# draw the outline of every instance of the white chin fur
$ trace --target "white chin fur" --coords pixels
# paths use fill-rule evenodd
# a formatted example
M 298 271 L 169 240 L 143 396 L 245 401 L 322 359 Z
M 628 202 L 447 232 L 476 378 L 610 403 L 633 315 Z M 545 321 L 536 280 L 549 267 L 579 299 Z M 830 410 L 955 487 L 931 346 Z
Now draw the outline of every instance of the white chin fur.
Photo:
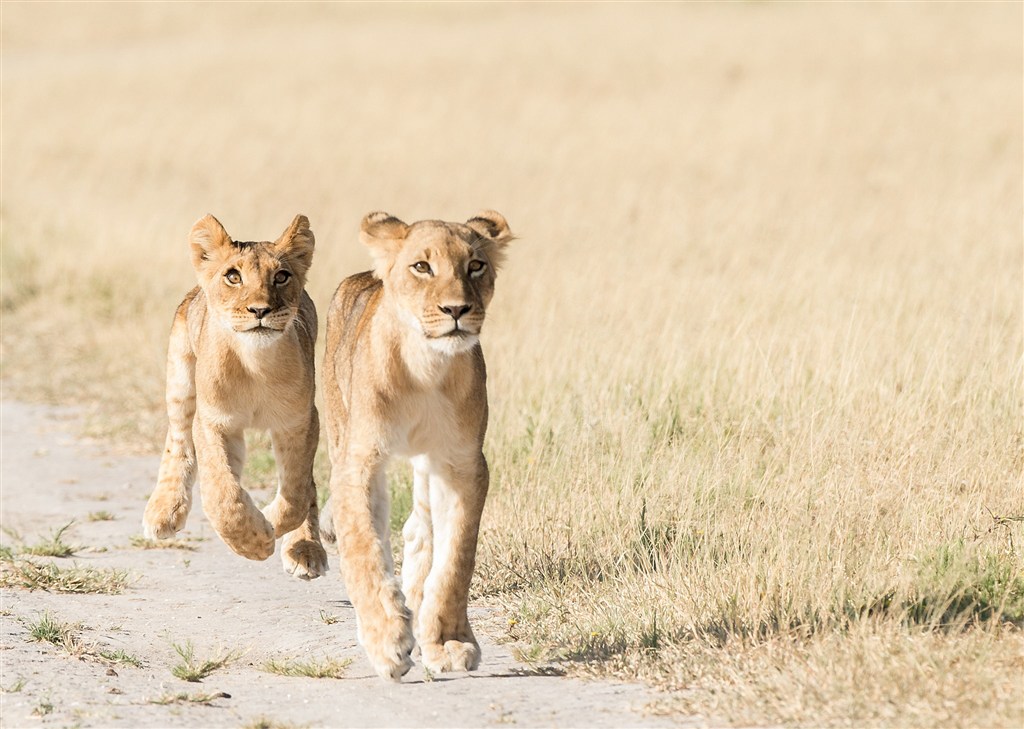
M 261 349 L 271 345 L 277 341 L 283 333 L 281 330 L 261 329 L 256 331 L 250 330 L 238 332 L 237 337 L 240 342 L 246 347 L 252 349 Z
M 468 351 L 478 344 L 480 338 L 476 335 L 470 335 L 457 337 L 452 336 L 426 339 L 430 348 L 438 352 L 448 355 L 453 355 Z

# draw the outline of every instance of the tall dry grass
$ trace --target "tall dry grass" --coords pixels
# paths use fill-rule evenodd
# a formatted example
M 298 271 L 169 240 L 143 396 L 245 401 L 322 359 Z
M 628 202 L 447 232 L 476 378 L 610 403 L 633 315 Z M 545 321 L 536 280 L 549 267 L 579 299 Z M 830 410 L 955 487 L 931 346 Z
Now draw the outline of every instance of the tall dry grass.
M 479 597 L 502 605 L 527 658 L 562 658 L 584 669 L 642 677 L 667 689 L 663 710 L 701 713 L 717 724 L 1016 726 L 1024 719 L 1024 573 L 1022 391 L 1022 49 L 1020 4 L 389 6 L 4 3 L 2 10 L 2 207 L 4 393 L 89 405 L 93 430 L 154 449 L 162 436 L 162 360 L 172 309 L 192 282 L 183 239 L 191 221 L 210 210 L 241 237 L 273 237 L 300 211 L 310 215 L 319 243 L 309 289 L 322 310 L 339 279 L 369 264 L 353 233 L 367 210 L 460 220 L 484 205 L 502 210 L 519 235 L 485 329 L 492 408 L 487 450 L 494 474 L 475 588 Z

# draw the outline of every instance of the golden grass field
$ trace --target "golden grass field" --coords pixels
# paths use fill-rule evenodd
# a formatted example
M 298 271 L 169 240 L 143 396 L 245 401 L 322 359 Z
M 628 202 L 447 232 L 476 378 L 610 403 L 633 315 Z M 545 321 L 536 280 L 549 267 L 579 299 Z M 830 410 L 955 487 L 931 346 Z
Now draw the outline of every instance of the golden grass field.
M 501 604 L 528 660 L 562 660 L 575 670 L 642 678 L 665 690 L 662 709 L 726 725 L 1017 727 L 1024 721 L 1024 391 L 1022 387 L 1022 127 L 1022 7 L 1019 3 L 631 5 L 56 4 L 5 2 L 2 8 L 2 276 L 4 396 L 85 405 L 92 433 L 155 452 L 163 441 L 163 358 L 173 309 L 194 280 L 184 239 L 194 219 L 211 211 L 239 238 L 275 238 L 298 211 L 309 215 L 318 243 L 309 289 L 322 314 L 339 280 L 370 265 L 355 236 L 363 214 L 381 208 L 405 219 L 464 219 L 483 206 L 502 211 L 517 234 L 483 335 L 490 373 L 492 484 L 474 589 L 479 599 Z M 399 511 L 407 497 L 399 470 L 393 488 Z

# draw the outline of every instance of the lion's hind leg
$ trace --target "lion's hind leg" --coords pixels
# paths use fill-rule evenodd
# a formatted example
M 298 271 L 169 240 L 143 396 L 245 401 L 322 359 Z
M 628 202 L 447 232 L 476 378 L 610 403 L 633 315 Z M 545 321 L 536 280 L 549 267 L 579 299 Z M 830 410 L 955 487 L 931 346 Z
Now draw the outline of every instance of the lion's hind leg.
M 196 452 L 192 432 L 196 406 L 195 371 L 196 358 L 189 343 L 184 303 L 179 309 L 171 330 L 166 370 L 166 401 L 169 424 L 156 487 L 150 497 L 143 518 L 143 534 L 148 539 L 168 539 L 183 529 L 192 504 L 192 490 L 196 475 Z
M 300 579 L 314 579 L 328 573 L 327 555 L 321 542 L 319 524 L 319 513 L 314 496 L 305 521 L 296 529 L 286 534 L 283 539 L 281 555 L 284 571 Z
M 476 462 L 460 468 L 449 466 L 430 474 L 430 500 L 433 531 L 433 560 L 423 588 L 423 601 L 417 616 L 417 633 L 424 665 L 434 672 L 474 670 L 479 666 L 481 651 L 468 621 L 468 594 L 474 568 L 479 525 L 488 486 L 488 475 L 486 462 L 481 453 Z
M 402 568 L 402 588 L 408 606 L 413 614 L 414 632 L 417 632 L 418 617 L 424 594 L 424 584 L 431 568 L 433 552 L 433 538 L 429 494 L 429 465 L 423 456 L 413 458 L 413 471 L 412 510 L 403 528 L 404 554 Z

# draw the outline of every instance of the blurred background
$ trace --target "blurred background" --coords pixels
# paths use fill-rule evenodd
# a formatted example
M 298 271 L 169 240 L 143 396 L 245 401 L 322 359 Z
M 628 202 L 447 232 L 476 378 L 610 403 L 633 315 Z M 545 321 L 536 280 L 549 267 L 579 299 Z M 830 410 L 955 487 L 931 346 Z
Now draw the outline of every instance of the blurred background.
M 1020 522 L 991 520 L 1023 513 L 1021 408 L 1022 298 L 1022 6 L 1018 3 L 441 4 L 4 2 L 0 21 L 2 100 L 2 357 L 4 396 L 81 405 L 92 433 L 145 452 L 158 450 L 163 437 L 163 358 L 173 309 L 194 282 L 185 242 L 192 222 L 209 211 L 238 239 L 274 239 L 299 211 L 309 216 L 318 242 L 308 288 L 322 315 L 339 280 L 370 265 L 355 236 L 363 214 L 380 208 L 404 219 L 464 220 L 483 207 L 503 212 L 516 235 L 484 332 L 493 408 L 487 450 L 495 474 L 476 589 L 516 617 L 517 635 L 546 653 L 677 689 L 672 710 L 714 710 L 733 721 L 905 722 L 908 714 L 877 713 L 878 701 L 835 702 L 876 691 L 928 723 L 1006 724 L 1021 717 L 1009 678 L 1019 674 L 1020 631 L 943 639 L 911 633 L 980 585 L 998 585 L 950 619 L 976 620 L 983 603 L 1024 620 Z M 782 640 L 769 681 L 757 645 Z M 903 648 L 865 660 L 878 636 Z M 850 621 L 880 619 L 859 638 Z M 405 485 L 399 474 L 393 490 L 400 513 Z M 957 682 L 933 680 L 956 664 Z M 737 638 L 726 661 L 721 636 Z

